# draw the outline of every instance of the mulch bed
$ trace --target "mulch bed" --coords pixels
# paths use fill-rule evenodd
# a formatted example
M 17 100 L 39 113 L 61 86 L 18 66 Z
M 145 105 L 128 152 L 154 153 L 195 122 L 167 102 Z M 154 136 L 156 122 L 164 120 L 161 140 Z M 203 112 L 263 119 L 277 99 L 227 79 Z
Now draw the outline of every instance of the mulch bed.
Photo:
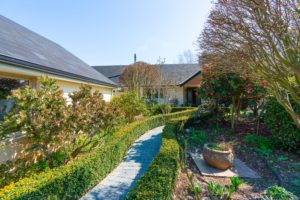
M 299 183 L 300 177 L 300 156 L 292 153 L 277 150 L 273 150 L 271 158 L 267 158 L 259 154 L 252 145 L 243 142 L 244 137 L 249 133 L 255 134 L 255 123 L 241 123 L 237 128 L 235 133 L 232 133 L 229 124 L 225 122 L 219 123 L 218 128 L 210 126 L 215 122 L 205 120 L 194 124 L 189 127 L 197 130 L 201 130 L 205 131 L 208 137 L 208 142 L 214 142 L 221 141 L 232 142 L 235 155 L 252 169 L 256 171 L 258 175 L 262 177 L 261 179 L 243 179 L 245 182 L 233 196 L 232 199 L 240 200 L 241 199 L 260 199 L 265 194 L 268 187 L 276 184 L 281 186 L 294 193 L 295 195 L 300 196 L 300 187 Z M 188 157 L 187 160 L 187 170 L 194 173 L 194 181 L 200 185 L 202 189 L 201 195 L 202 199 L 209 199 L 207 183 L 211 181 L 224 185 L 228 185 L 231 182 L 229 178 L 212 177 L 202 176 L 196 166 L 192 158 Z M 185 174 L 179 171 L 179 173 L 176 186 L 174 190 L 173 199 L 194 199 L 192 190 L 191 192 L 188 185 L 188 180 Z M 268 136 L 269 134 L 265 127 L 261 125 L 259 134 L 262 135 Z M 195 151 L 202 146 L 189 148 L 189 151 Z M 282 160 L 277 158 L 282 158 L 286 158 Z

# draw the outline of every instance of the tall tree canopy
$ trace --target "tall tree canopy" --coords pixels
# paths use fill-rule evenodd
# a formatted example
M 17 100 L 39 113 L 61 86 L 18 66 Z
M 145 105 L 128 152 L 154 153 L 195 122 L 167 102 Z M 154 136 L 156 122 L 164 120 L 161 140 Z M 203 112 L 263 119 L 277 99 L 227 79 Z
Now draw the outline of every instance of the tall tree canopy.
M 120 82 L 123 86 L 127 87 L 130 92 L 135 92 L 139 94 L 139 96 L 141 92 L 141 88 L 152 88 L 157 86 L 159 82 L 159 76 L 157 70 L 151 65 L 144 62 L 137 62 L 135 63 L 130 65 L 126 67 L 120 77 Z
M 218 0 L 210 14 L 207 25 L 199 39 L 200 48 L 203 50 L 202 55 L 203 61 L 207 63 L 212 63 L 224 66 L 224 68 L 239 69 L 239 66 L 248 67 L 255 72 L 255 76 L 267 81 L 271 92 L 292 117 L 296 125 L 300 128 L 300 114 L 295 111 L 292 101 L 299 105 L 300 101 L 300 18 L 299 2 L 294 0 Z

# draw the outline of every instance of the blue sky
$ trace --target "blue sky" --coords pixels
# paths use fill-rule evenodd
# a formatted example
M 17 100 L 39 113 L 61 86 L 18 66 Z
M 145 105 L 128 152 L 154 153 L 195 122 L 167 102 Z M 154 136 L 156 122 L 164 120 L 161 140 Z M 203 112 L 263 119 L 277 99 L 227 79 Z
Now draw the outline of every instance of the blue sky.
M 150 63 L 156 63 L 159 57 L 165 58 L 167 63 L 174 63 L 178 62 L 178 56 L 186 50 L 190 49 L 193 53 L 197 53 L 197 46 L 196 41 L 205 23 L 211 8 L 211 0 L 47 0 L 1 0 L 0 13 L 5 16 L 59 44 L 86 62 L 91 65 L 103 65 L 128 64 L 133 62 L 133 54 L 136 53 L 138 60 L 142 60 Z

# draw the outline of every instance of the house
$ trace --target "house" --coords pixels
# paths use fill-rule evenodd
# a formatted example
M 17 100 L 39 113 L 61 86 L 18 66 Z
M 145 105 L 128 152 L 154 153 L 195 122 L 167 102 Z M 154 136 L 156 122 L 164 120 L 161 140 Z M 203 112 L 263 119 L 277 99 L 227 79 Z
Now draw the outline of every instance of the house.
M 161 64 L 159 65 L 154 65 L 157 71 L 160 76 L 161 86 L 158 90 L 160 91 L 152 91 L 151 94 L 147 94 L 147 91 L 144 91 L 144 95 L 160 102 L 168 102 L 173 104 L 177 106 L 182 105 L 197 105 L 200 103 L 200 99 L 197 94 L 197 90 L 200 86 L 201 76 L 201 70 L 199 64 Z M 119 78 L 124 70 L 128 65 L 113 65 L 111 66 L 93 66 L 97 71 L 103 74 L 113 81 L 118 84 L 119 90 L 123 88 L 119 81 Z M 119 92 L 115 89 L 115 93 Z
M 112 95 L 112 91 L 116 87 L 115 83 L 69 52 L 61 46 L 34 32 L 16 23 L 5 17 L 0 15 L 0 79 L 6 78 L 19 80 L 29 85 L 33 88 L 39 88 L 37 78 L 41 76 L 47 76 L 57 81 L 57 83 L 64 92 L 64 96 L 68 99 L 68 94 L 78 89 L 81 84 L 88 84 L 99 91 L 103 94 L 104 100 L 109 101 Z

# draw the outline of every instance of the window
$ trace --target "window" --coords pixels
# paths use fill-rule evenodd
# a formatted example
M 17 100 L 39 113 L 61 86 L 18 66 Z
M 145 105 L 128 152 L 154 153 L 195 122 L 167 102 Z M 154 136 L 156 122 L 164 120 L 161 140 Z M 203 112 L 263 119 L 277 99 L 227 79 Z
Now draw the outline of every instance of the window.
M 12 90 L 17 89 L 21 87 L 26 87 L 24 86 L 29 85 L 29 81 L 27 80 L 21 80 L 17 79 L 5 78 L 0 76 L 0 121 L 2 121 L 4 117 L 4 115 L 8 113 L 12 108 L 14 104 L 15 103 L 11 100 L 8 100 L 7 98 L 11 93 Z

